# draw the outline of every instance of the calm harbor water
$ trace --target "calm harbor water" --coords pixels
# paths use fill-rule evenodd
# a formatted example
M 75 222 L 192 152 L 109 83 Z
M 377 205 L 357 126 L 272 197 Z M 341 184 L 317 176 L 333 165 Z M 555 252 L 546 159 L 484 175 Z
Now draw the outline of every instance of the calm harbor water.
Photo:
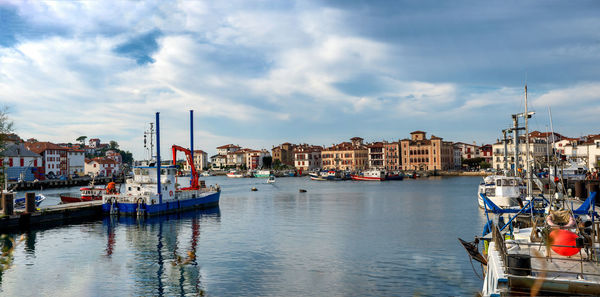
M 202 294 L 209 296 L 435 296 L 473 296 L 481 287 L 481 282 L 474 274 L 466 254 L 458 242 L 457 237 L 470 240 L 481 231 L 484 218 L 475 201 L 476 188 L 481 178 L 474 177 L 428 178 L 413 180 L 378 182 L 318 182 L 303 178 L 279 178 L 275 184 L 266 184 L 264 179 L 228 179 L 224 177 L 207 177 L 207 184 L 218 183 L 223 189 L 219 208 L 142 221 L 113 218 L 28 232 L 14 251 L 13 265 L 1 274 L 0 295 L 11 296 L 195 296 Z M 57 204 L 59 192 L 77 191 L 75 189 L 45 191 L 48 197 L 44 204 Z M 257 193 L 249 190 L 254 186 L 258 188 Z M 298 189 L 306 189 L 307 193 L 299 193 Z M 14 234 L 16 240 L 22 234 Z

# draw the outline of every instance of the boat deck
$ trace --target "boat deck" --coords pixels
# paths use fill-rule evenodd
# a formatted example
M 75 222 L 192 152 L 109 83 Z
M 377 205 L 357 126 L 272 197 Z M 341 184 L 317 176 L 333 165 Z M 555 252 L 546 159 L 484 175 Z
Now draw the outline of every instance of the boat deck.
M 551 248 L 540 242 L 531 242 L 529 238 L 531 233 L 531 227 L 515 233 L 515 240 L 504 240 L 494 234 L 494 241 L 490 243 L 488 256 L 489 274 L 484 285 L 484 292 L 520 292 L 538 290 L 540 294 L 552 294 L 585 295 L 589 294 L 600 295 L 600 244 L 596 241 L 591 249 L 582 248 L 579 253 L 568 257 L 557 254 Z M 530 270 L 517 267 L 509 267 L 507 257 L 514 255 L 524 255 L 530 258 Z

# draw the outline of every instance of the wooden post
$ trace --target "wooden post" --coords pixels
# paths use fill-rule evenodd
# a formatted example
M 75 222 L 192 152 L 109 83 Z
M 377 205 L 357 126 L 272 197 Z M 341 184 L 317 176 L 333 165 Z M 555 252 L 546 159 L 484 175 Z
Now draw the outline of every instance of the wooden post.
M 6 215 L 13 215 L 14 213 L 14 194 L 12 193 L 3 193 L 2 196 L 2 204 L 3 214 Z
M 35 199 L 36 201 L 35 193 L 32 192 L 28 192 L 27 194 L 26 192 L 25 203 L 26 208 L 25 209 L 26 213 L 32 213 L 36 211 L 36 206 Z

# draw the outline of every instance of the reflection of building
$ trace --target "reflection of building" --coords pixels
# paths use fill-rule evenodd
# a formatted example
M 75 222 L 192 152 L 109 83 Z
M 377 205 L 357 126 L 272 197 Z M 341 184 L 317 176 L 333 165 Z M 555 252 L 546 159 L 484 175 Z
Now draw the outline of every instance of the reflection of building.
M 405 170 L 446 170 L 454 168 L 454 148 L 451 142 L 446 142 L 441 138 L 432 135 L 430 139 L 426 139 L 426 132 L 420 131 L 415 131 L 411 133 L 411 139 L 404 139 L 400 141 L 402 154 L 402 168 Z
M 322 162 L 322 168 L 327 169 L 349 170 L 353 171 L 366 169 L 368 166 L 368 149 L 363 143 L 363 139 L 359 137 L 353 137 L 350 142 L 345 142 L 326 148 L 321 152 Z
M 296 169 L 306 171 L 315 169 L 319 169 L 322 167 L 321 156 L 321 151 L 324 149 L 320 146 L 314 146 L 305 144 L 297 146 L 294 152 L 294 163 Z

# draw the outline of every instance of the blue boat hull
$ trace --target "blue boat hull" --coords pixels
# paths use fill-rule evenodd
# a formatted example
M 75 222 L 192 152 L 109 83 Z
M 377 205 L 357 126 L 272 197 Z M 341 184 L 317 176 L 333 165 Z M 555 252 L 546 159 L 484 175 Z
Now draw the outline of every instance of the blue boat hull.
M 146 215 L 156 215 L 174 213 L 192 209 L 203 209 L 219 206 L 220 192 L 216 192 L 203 197 L 181 200 L 173 200 L 159 204 L 150 205 L 144 204 L 141 205 L 141 211 Z M 120 215 L 138 215 L 138 203 L 117 203 L 115 207 Z M 108 203 L 104 203 L 102 206 L 103 212 L 110 213 L 112 204 Z

